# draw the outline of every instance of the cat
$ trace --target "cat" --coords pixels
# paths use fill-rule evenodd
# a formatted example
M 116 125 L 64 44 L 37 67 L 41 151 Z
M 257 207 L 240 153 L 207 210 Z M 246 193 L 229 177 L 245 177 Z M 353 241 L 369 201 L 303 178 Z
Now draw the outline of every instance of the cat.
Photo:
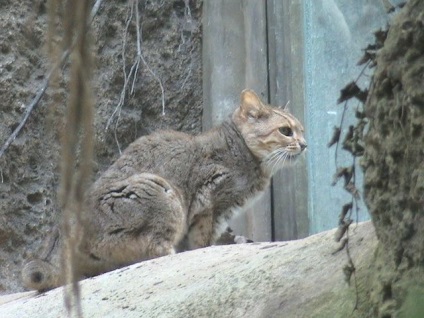
M 83 222 L 84 228 L 78 247 L 77 268 L 80 277 L 89 277 L 137 262 L 170 254 L 180 251 L 196 249 L 214 244 L 226 227 L 227 222 L 236 210 L 241 208 L 264 191 L 270 182 L 272 176 L 287 163 L 294 162 L 307 146 L 303 135 L 304 130 L 301 124 L 288 110 L 274 107 L 263 103 L 253 90 L 244 90 L 241 94 L 241 102 L 230 119 L 214 129 L 196 136 L 174 131 L 164 131 L 141 137 L 128 146 L 120 158 L 103 173 L 91 187 L 87 196 Z M 41 291 L 64 284 L 59 268 L 58 258 L 61 242 L 55 244 L 51 256 L 44 259 L 35 259 L 25 265 L 22 274 L 24 284 L 29 288 Z

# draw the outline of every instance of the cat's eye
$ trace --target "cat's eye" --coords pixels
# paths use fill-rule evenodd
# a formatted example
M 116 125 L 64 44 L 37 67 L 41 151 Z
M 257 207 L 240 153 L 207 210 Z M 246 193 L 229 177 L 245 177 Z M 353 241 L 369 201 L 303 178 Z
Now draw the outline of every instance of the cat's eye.
M 280 133 L 288 137 L 289 137 L 293 136 L 293 132 L 291 128 L 289 127 L 280 127 L 279 130 Z

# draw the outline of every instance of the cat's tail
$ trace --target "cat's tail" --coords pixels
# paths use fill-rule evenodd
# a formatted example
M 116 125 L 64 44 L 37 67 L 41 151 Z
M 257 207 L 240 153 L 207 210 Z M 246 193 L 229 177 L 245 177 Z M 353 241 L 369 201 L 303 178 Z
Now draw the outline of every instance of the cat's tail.
M 42 292 L 59 286 L 61 285 L 59 281 L 59 270 L 54 266 L 48 262 L 40 259 L 36 259 L 30 261 L 24 265 L 22 272 L 22 280 L 25 287 Z

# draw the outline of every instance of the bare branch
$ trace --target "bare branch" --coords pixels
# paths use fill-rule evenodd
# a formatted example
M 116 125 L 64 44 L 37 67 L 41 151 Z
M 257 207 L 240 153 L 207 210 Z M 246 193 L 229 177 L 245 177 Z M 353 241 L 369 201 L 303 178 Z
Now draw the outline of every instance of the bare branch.
M 128 2 L 129 10 L 123 37 L 122 53 L 123 63 L 124 83 L 121 92 L 119 101 L 112 114 L 109 118 L 106 125 L 106 131 L 115 119 L 114 132 L 114 136 L 118 149 L 119 153 L 121 153 L 121 149 L 119 141 L 117 137 L 117 129 L 120 117 L 121 111 L 126 99 L 129 84 L 131 81 L 131 88 L 129 92 L 130 95 L 134 95 L 135 85 L 141 61 L 143 63 L 148 71 L 159 84 L 161 91 L 162 115 L 165 115 L 165 94 L 164 87 L 161 80 L 151 68 L 146 61 L 142 53 L 142 33 L 140 15 L 138 8 L 139 0 L 131 0 Z M 136 36 L 137 54 L 128 74 L 126 71 L 126 58 L 125 56 L 127 44 L 127 38 L 129 26 L 135 14 L 136 22 Z

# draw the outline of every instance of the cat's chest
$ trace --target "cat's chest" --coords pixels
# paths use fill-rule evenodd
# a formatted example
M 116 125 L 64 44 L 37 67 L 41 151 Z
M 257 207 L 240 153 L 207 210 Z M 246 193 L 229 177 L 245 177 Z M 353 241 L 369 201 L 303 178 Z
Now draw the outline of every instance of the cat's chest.
M 201 214 L 207 211 L 211 211 L 215 220 L 222 216 L 228 219 L 232 217 L 233 211 L 236 213 L 242 208 L 251 205 L 261 194 L 269 183 L 268 179 L 258 173 L 257 169 L 247 167 L 235 166 L 232 167 L 213 164 L 207 170 L 203 169 L 202 173 L 205 177 L 200 180 L 200 185 L 192 188 L 193 193 L 192 198 L 191 211 L 191 215 Z
M 244 213 L 249 209 L 255 206 L 255 205 L 264 195 L 266 191 L 270 181 L 265 180 L 254 188 L 251 188 L 250 191 L 245 191 L 245 195 L 239 204 L 234 204 L 231 208 L 226 211 L 225 215 L 225 219 L 228 220 L 233 219 L 239 216 Z
M 256 202 L 258 202 L 261 197 L 263 196 L 266 191 L 266 189 L 262 189 L 262 190 L 252 193 L 250 197 L 247 197 L 242 205 L 238 205 L 232 208 L 231 210 L 232 218 L 236 217 L 243 213 L 245 211 L 254 206 Z
M 239 216 L 244 213 L 250 208 L 254 206 L 257 201 L 263 196 L 267 189 L 263 189 L 263 190 L 252 193 L 250 197 L 246 198 L 242 205 L 236 205 L 227 210 L 224 214 L 218 217 L 215 224 L 214 233 L 214 240 L 217 240 L 225 231 L 228 226 L 228 221 Z

